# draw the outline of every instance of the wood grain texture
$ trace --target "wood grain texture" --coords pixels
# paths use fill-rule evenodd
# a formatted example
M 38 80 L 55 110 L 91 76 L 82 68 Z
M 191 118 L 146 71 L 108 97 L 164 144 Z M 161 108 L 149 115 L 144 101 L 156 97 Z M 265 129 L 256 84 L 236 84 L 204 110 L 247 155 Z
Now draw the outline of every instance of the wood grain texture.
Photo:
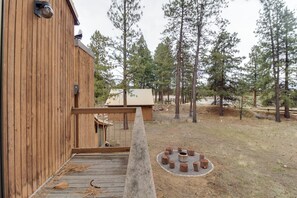
M 75 50 L 81 50 L 74 45 L 74 19 L 66 0 L 59 0 L 51 1 L 55 14 L 51 19 L 39 18 L 34 15 L 34 0 L 6 0 L 4 10 L 4 40 L 3 73 L 1 77 L 3 81 L 3 140 L 5 179 L 5 197 L 28 197 L 64 164 L 70 158 L 74 142 L 74 117 L 71 112 L 74 102 L 73 86 L 77 81 L 75 74 L 84 69 L 81 79 L 85 79 L 84 87 L 89 87 L 83 93 L 85 106 L 94 105 L 94 98 L 92 93 L 94 84 L 92 70 L 94 65 L 92 56 L 84 54 L 83 62 L 76 64 L 76 55 Z M 88 135 L 85 141 L 93 143 L 94 139 L 92 135 Z M 85 121 L 85 127 L 94 120 L 89 116 Z M 83 64 L 85 67 L 80 68 Z
M 9 18 L 8 27 L 8 33 L 7 37 L 8 43 L 8 49 L 3 49 L 5 54 L 5 50 L 7 50 L 7 60 L 8 73 L 7 80 L 8 86 L 7 90 L 8 99 L 7 104 L 8 102 L 8 115 L 7 119 L 8 147 L 8 167 L 13 167 L 8 169 L 8 177 L 9 181 L 8 188 L 8 197 L 15 197 L 16 193 L 15 170 L 15 149 L 14 147 L 15 143 L 15 139 L 14 114 L 15 106 L 14 101 L 15 97 L 14 93 L 15 77 L 14 73 L 15 63 L 15 40 L 14 35 L 16 34 L 15 29 L 15 12 L 12 11 L 16 9 L 16 2 L 14 1 L 7 2 L 9 5 L 7 16 L 4 16 Z
M 8 54 L 6 53 L 5 55 L 5 52 L 3 58 L 2 79 L 2 108 L 2 126 L 3 146 L 3 157 L 4 161 L 3 164 L 4 168 L 9 166 L 8 155 L 4 155 L 9 152 L 8 151 L 8 122 Z M 5 197 L 9 196 L 8 191 L 9 193 L 9 175 L 8 171 L 4 171 L 4 193 Z M 3 47 L 4 49 L 8 49 L 8 37 L 6 36 L 6 39 L 3 40 Z M 8 24 L 9 22 L 9 17 L 6 15 L 3 19 L 4 24 Z M 8 10 L 9 8 L 9 1 L 5 1 L 7 2 L 4 5 L 4 10 Z M 4 32 L 3 30 L 4 35 L 9 35 L 9 28 L 4 28 Z
M 16 180 L 15 183 L 16 193 L 16 197 L 21 197 L 22 195 L 22 175 L 21 170 L 22 166 L 21 159 L 21 40 L 22 24 L 21 26 L 22 18 L 22 1 L 17 1 L 16 4 L 16 9 L 21 11 L 17 12 L 16 13 L 16 18 L 15 31 L 16 29 L 15 38 L 15 59 L 14 84 L 14 105 L 15 109 L 14 114 L 14 129 L 15 141 L 14 145 L 15 159 L 15 176 Z M 21 177 L 18 179 L 16 178 Z
M 141 108 L 138 107 L 135 115 L 135 119 L 132 133 L 132 140 L 127 171 L 127 175 L 125 184 L 125 188 L 123 197 L 126 198 L 134 197 L 153 198 L 157 198 L 155 187 L 151 165 L 148 146 L 147 141 L 144 124 Z
M 127 107 L 123 107 L 105 108 L 101 108 L 91 107 L 89 108 L 83 107 L 79 108 L 73 108 L 72 110 L 72 114 L 96 114 L 105 113 L 109 114 L 118 113 L 134 113 L 136 112 L 136 108 L 132 107 L 131 108 Z
M 75 154 L 86 153 L 111 153 L 124 152 L 128 152 L 130 151 L 130 147 L 101 147 L 103 148 L 99 147 L 101 148 L 76 148 L 72 149 L 72 153 L 74 154 L 77 153 Z
M 105 154 L 83 155 L 83 154 L 74 156 L 46 185 L 35 194 L 34 198 L 49 197 L 123 197 L 125 182 L 128 159 L 129 153 L 124 153 L 122 154 Z M 60 190 L 53 188 L 62 182 L 64 182 L 68 185 L 64 190 Z M 95 194 L 87 194 L 91 192 Z
M 27 136 L 26 141 L 26 148 L 27 152 L 26 159 L 26 163 L 28 168 L 27 173 L 27 180 L 28 190 L 27 195 L 31 194 L 33 191 L 33 160 L 32 139 L 32 87 L 32 78 L 33 50 L 33 42 L 29 42 L 33 40 L 33 33 L 32 35 L 33 27 L 33 14 L 31 11 L 31 5 L 29 1 L 26 2 L 27 6 L 27 18 L 28 19 L 24 18 L 24 25 L 27 24 L 27 34 L 25 38 L 26 38 L 27 42 L 26 48 L 24 48 L 24 52 L 26 56 L 27 60 L 25 64 L 26 66 L 26 115 L 25 113 L 26 121 L 26 132 Z
M 83 50 L 80 46 L 76 45 L 75 50 L 75 69 L 73 74 L 76 82 L 79 86 L 79 93 L 77 97 L 77 107 L 83 107 L 88 110 L 93 109 L 94 105 L 94 60 L 91 58 L 92 56 Z M 78 121 L 75 126 L 78 128 L 78 147 L 88 147 L 90 148 L 98 146 L 98 135 L 95 133 L 93 113 L 88 112 L 89 115 L 80 115 L 76 114 L 76 117 L 78 117 Z M 72 109 L 72 113 L 74 114 Z
M 20 133 L 21 137 L 21 146 L 20 144 L 21 152 L 21 184 L 22 197 L 27 197 L 28 195 L 28 189 L 27 174 L 28 170 L 27 161 L 27 136 L 26 125 L 27 121 L 26 120 L 26 116 L 22 116 L 20 117 L 21 129 Z M 21 63 L 27 63 L 27 57 L 26 50 L 25 50 L 28 44 L 27 33 L 27 20 L 28 10 L 27 6 L 28 6 L 26 1 L 22 1 L 22 15 L 21 28 L 22 32 L 21 39 Z M 23 101 L 23 105 L 21 105 L 21 111 L 20 115 L 26 115 L 27 108 L 26 104 L 27 104 L 26 88 L 27 84 L 26 73 L 27 75 L 27 68 L 21 66 L 21 74 L 20 79 L 21 85 L 20 90 L 21 88 L 20 100 Z

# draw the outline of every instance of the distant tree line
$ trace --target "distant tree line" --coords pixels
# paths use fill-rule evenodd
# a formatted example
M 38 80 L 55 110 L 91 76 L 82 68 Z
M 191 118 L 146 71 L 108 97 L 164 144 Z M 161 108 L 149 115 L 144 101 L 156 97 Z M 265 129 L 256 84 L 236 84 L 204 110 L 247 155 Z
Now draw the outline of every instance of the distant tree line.
M 184 103 L 190 103 L 189 115 L 193 118 L 193 122 L 197 122 L 197 112 L 196 101 L 202 97 L 213 96 L 215 104 L 220 106 L 219 115 L 224 116 L 224 100 L 241 100 L 242 105 L 244 96 L 252 96 L 253 101 L 252 105 L 257 106 L 259 95 L 263 105 L 274 105 L 276 109 L 275 119 L 278 123 L 281 119 L 280 112 L 280 106 L 285 106 L 284 117 L 290 118 L 289 108 L 296 105 L 296 59 L 297 40 L 296 29 L 297 21 L 294 12 L 287 7 L 283 0 L 260 0 L 262 6 L 255 33 L 259 41 L 257 45 L 252 48 L 246 64 L 242 66 L 242 62 L 245 58 L 238 55 L 240 51 L 237 47 L 240 41 L 236 32 L 227 32 L 229 22 L 221 17 L 221 10 L 229 4 L 224 0 L 173 0 L 163 5 L 164 15 L 168 22 L 163 32 L 163 38 L 152 55 L 147 46 L 145 39 L 137 25 L 142 15 L 141 0 L 113 0 L 108 15 L 116 28 L 120 30 L 122 34 L 115 39 L 108 38 L 97 31 L 93 34 L 89 46 L 95 54 L 95 95 L 97 103 L 104 103 L 111 88 L 115 87 L 123 89 L 126 94 L 130 88 L 153 88 L 156 103 L 164 103 L 171 100 L 170 96 L 175 94 L 175 113 L 174 118 L 179 119 L 179 104 Z
M 250 60 L 246 66 L 248 75 L 246 80 L 251 90 L 254 94 L 254 106 L 257 106 L 257 96 L 259 95 L 265 106 L 266 105 L 274 105 L 276 110 L 275 119 L 279 123 L 281 120 L 280 107 L 284 106 L 285 109 L 284 118 L 290 118 L 289 108 L 296 105 L 297 100 L 296 83 L 297 39 L 296 29 L 297 27 L 297 20 L 294 12 L 288 8 L 283 0 L 261 0 L 262 8 L 260 13 L 260 17 L 257 22 L 257 27 L 256 34 L 258 38 L 258 44 L 252 48 L 250 55 Z

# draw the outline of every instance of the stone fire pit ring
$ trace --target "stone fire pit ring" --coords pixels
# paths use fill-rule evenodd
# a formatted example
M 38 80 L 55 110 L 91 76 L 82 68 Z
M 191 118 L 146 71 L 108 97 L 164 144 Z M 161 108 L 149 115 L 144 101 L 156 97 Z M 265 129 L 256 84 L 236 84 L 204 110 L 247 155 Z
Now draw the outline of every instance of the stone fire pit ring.
M 200 167 L 198 172 L 194 171 L 193 163 L 198 161 L 200 162 L 200 154 L 196 152 L 194 156 L 187 156 L 187 158 L 186 162 L 182 161 L 182 162 L 178 159 L 180 158 L 178 150 L 173 150 L 172 154 L 168 155 L 168 153 L 166 153 L 169 159 L 170 160 L 167 161 L 172 162 L 167 164 L 163 164 L 162 162 L 162 158 L 165 154 L 165 151 L 162 152 L 158 154 L 156 158 L 157 162 L 161 167 L 163 169 L 167 172 L 174 175 L 178 176 L 191 177 L 195 177 L 204 176 L 210 173 L 214 168 L 214 166 L 211 161 L 207 159 L 204 155 L 201 155 L 204 159 L 208 160 L 208 168 L 204 169 Z M 188 166 L 188 172 L 184 172 L 180 171 L 180 167 L 182 163 L 186 163 Z M 172 168 L 172 164 L 170 164 L 174 161 L 174 168 Z M 187 150 L 183 150 L 184 153 Z

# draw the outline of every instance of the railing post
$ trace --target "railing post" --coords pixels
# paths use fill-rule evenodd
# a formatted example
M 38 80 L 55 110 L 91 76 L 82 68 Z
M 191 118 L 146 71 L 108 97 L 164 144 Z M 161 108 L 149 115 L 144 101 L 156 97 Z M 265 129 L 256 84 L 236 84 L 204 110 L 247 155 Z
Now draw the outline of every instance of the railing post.
M 79 114 L 78 114 L 76 115 L 75 116 L 75 148 L 79 148 Z
M 151 165 L 146 137 L 143 118 L 142 111 L 139 106 L 136 111 L 133 129 L 132 134 L 132 140 L 131 144 L 128 164 L 125 185 L 124 194 L 123 198 L 139 198 L 137 197 L 146 198 L 157 198 L 156 194 Z
M 3 78 L 2 78 L 3 56 L 3 26 L 3 15 L 4 11 L 3 8 L 4 0 L 0 0 L 0 79 L 0 122 L 0 164 L 0 195 L 1 197 L 5 197 L 5 193 L 4 192 L 5 188 L 4 167 L 4 159 L 3 146 L 4 142 L 3 138 L 3 134 L 2 117 L 3 110 L 2 105 L 2 82 Z
M 79 114 L 76 114 L 75 117 L 75 148 L 79 148 Z M 80 95 L 76 94 L 75 93 L 74 103 L 74 107 L 77 108 L 78 108 L 79 104 L 78 103 L 78 96 Z

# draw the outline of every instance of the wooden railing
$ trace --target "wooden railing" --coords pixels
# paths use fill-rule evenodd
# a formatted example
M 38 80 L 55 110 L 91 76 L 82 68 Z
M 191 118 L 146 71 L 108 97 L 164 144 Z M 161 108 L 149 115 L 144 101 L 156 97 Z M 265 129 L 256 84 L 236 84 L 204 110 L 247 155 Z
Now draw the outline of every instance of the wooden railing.
M 142 112 L 141 107 L 135 108 L 73 108 L 72 112 L 76 117 L 76 122 L 78 123 L 79 118 L 78 116 L 82 114 L 109 114 L 107 115 L 116 114 L 129 114 L 127 113 L 133 114 L 133 118 L 134 122 L 133 127 L 130 124 L 129 128 L 132 127 L 131 142 L 129 147 L 122 147 L 90 148 L 80 148 L 78 144 L 76 148 L 72 149 L 72 153 L 102 153 L 121 152 L 125 152 L 130 151 L 124 190 L 124 198 L 134 198 L 138 197 L 145 198 L 157 198 L 156 194 L 152 171 L 151 165 L 144 124 Z M 76 131 L 76 136 L 77 142 L 79 137 L 79 131 Z M 77 130 L 79 128 L 77 125 Z
M 139 198 L 137 197 L 146 198 L 156 198 L 156 194 L 151 165 L 146 136 L 141 107 L 140 109 L 139 106 L 136 111 L 135 119 L 132 134 L 132 139 L 130 151 L 126 177 L 124 194 L 123 198 Z
M 109 113 L 134 113 L 136 112 L 136 108 L 132 107 L 126 107 L 108 108 L 99 108 L 93 107 L 91 108 L 73 108 L 72 110 L 72 114 L 78 115 L 81 114 L 92 114 Z
M 74 123 L 75 135 L 75 148 L 71 151 L 74 153 L 107 152 L 129 151 L 130 146 L 132 137 L 132 131 L 136 108 L 121 107 L 117 108 L 97 108 L 73 108 L 72 113 L 75 117 Z M 126 113 L 129 123 L 128 129 L 123 129 L 123 118 Z M 97 143 L 95 146 L 95 141 Z

